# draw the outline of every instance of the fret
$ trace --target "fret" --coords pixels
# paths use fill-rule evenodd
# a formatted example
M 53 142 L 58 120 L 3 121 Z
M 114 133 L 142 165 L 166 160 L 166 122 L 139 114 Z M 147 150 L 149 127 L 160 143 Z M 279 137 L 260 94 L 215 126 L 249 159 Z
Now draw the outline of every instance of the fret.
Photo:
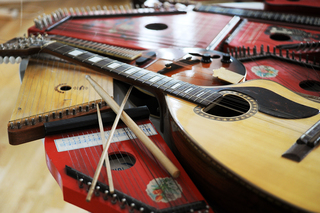
M 129 69 L 133 66 L 127 64 L 121 63 L 123 64 L 119 67 L 117 67 L 116 72 L 117 70 L 118 74 L 120 74 L 124 71 Z
M 186 89 L 190 87 L 190 84 L 188 83 L 184 83 L 184 84 L 176 88 L 176 90 L 172 92 L 172 94 L 177 95 L 178 95 Z
M 156 73 L 150 72 L 149 72 L 144 75 L 138 78 L 137 80 L 143 83 L 144 83 L 150 79 L 154 77 L 155 77 Z
M 85 52 L 75 57 L 76 59 L 82 62 L 86 61 L 88 59 L 93 57 L 93 54 L 91 53 Z M 68 54 L 70 54 L 69 52 Z
M 149 71 L 142 69 L 141 69 L 137 72 L 133 73 L 130 77 L 134 80 L 136 80 L 144 75 L 146 75 Z
M 92 62 L 92 64 L 94 64 L 104 59 L 103 57 L 98 56 L 94 56 L 90 58 L 86 61 L 88 62 Z
M 195 97 L 194 101 L 199 101 L 197 100 L 202 99 L 203 95 L 205 95 L 206 92 L 204 88 L 201 89 L 203 90 L 199 90 L 198 93 L 197 93 L 193 96 Z
M 204 98 L 200 101 L 199 102 L 199 103 L 204 105 L 206 106 L 212 103 L 222 96 L 220 93 L 214 92 L 208 89 L 207 89 L 208 90 L 207 92 L 208 96 L 205 98 Z
M 167 88 L 163 85 L 166 85 L 171 84 L 169 83 L 175 79 L 165 76 L 164 76 L 161 80 L 157 82 L 158 86 L 156 87 L 162 90 L 164 90 Z
M 64 55 L 70 52 L 73 53 L 68 55 L 71 56 L 73 58 L 80 54 L 82 54 L 81 52 L 74 48 L 70 48 L 69 46 L 61 46 L 53 50 L 53 51 L 61 54 Z
M 117 68 L 121 66 L 122 64 L 120 62 L 114 61 L 114 62 L 109 64 L 104 67 L 110 69 L 108 70 L 112 69 L 112 70 Z
M 161 86 L 160 89 L 164 90 L 165 91 L 169 90 L 171 86 L 172 86 L 178 83 L 179 82 L 181 81 L 174 79 L 171 80 Z
M 181 94 L 181 97 L 188 99 L 190 99 L 192 96 L 192 92 L 193 92 L 199 87 L 197 87 L 194 85 L 190 85 L 190 87 L 183 91 L 183 94 Z
M 155 86 L 153 85 L 157 83 L 166 77 L 160 75 L 156 75 L 151 78 L 147 80 L 149 81 L 144 82 L 146 83 L 150 86 Z
M 61 46 L 66 46 L 62 44 L 57 42 L 54 42 L 49 44 L 45 47 L 48 48 L 53 51 L 57 49 L 63 47 Z
M 201 87 L 194 87 L 193 90 L 188 93 L 188 100 L 192 100 L 193 101 L 197 100 L 198 96 L 197 98 L 197 94 L 199 94 L 205 89 Z
M 124 76 L 128 78 L 129 77 L 133 74 L 140 71 L 140 68 L 136 67 L 133 67 L 129 69 L 124 71 L 125 72 L 120 73 L 127 74 L 122 76 Z
M 100 68 L 102 68 L 113 62 L 113 60 L 105 57 L 104 56 L 103 60 L 97 61 L 99 62 L 94 63 L 94 65 Z

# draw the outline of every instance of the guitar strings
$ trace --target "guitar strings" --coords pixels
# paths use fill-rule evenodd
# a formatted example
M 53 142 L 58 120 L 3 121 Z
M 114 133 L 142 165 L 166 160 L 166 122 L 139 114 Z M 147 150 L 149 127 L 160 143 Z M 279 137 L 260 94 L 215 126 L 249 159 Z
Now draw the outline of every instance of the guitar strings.
M 116 146 L 117 150 L 112 150 L 113 153 L 117 151 L 118 149 L 118 153 L 120 149 L 121 150 L 118 146 L 122 144 L 120 143 L 114 143 L 112 147 L 115 148 Z M 131 142 L 133 140 L 135 140 L 131 134 L 130 136 L 131 132 L 130 135 L 127 130 L 126 131 L 127 133 L 130 137 Z M 102 150 L 100 145 L 99 148 L 100 150 L 99 155 L 101 155 Z M 76 162 L 79 162 L 80 161 L 78 157 L 76 160 Z M 137 176 L 132 174 L 135 179 L 136 177 Z M 136 144 L 139 142 L 134 142 L 134 144 Z M 82 155 L 79 151 L 80 156 L 82 156 Z M 95 154 L 92 154 L 92 156 L 95 156 Z M 174 206 L 174 204 L 172 204 L 170 205 Z M 91 146 L 90 149 L 93 149 Z M 87 158 L 90 160 L 90 157 Z M 93 148 L 96 149 L 96 147 Z M 137 148 L 135 149 L 140 149 L 138 148 Z M 120 161 L 120 159 L 117 160 Z M 92 167 L 92 165 L 89 166 Z M 72 157 L 71 154 L 70 156 Z M 97 163 L 96 161 L 95 164 Z M 125 126 L 124 128 L 126 128 Z M 91 133 L 90 131 L 89 133 Z M 75 152 L 77 152 L 76 150 Z

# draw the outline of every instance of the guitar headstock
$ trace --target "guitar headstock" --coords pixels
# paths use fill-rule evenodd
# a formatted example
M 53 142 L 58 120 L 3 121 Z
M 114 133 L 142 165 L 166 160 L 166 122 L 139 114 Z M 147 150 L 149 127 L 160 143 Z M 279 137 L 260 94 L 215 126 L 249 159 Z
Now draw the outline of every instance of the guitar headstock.
M 39 53 L 42 47 L 50 42 L 52 42 L 47 36 L 43 36 L 40 34 L 37 36 L 32 35 L 29 37 L 25 37 L 27 36 L 14 38 L 2 44 L 0 44 L 0 64 L 3 63 L 20 63 L 22 57 L 26 57 L 35 54 Z

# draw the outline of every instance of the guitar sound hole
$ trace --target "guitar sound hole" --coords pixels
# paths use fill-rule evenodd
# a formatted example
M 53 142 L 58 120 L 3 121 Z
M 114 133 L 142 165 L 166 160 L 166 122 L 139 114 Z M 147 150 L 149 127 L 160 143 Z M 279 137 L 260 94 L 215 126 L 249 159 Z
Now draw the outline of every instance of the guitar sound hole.
M 125 170 L 130 168 L 134 165 L 136 161 L 135 157 L 127 153 L 115 153 L 117 154 L 113 154 L 109 155 L 110 166 L 112 170 L 119 171 Z
M 203 111 L 207 113 L 215 116 L 224 117 L 233 117 L 242 115 L 249 111 L 250 107 L 250 105 L 247 100 L 246 100 L 241 97 L 235 95 L 230 94 L 226 95 L 225 95 L 220 99 L 216 102 L 209 106 L 205 109 Z
M 275 34 L 271 34 L 270 37 L 272 40 L 279 41 L 288 41 L 292 38 L 291 37 L 285 34 L 279 33 L 273 33 Z
M 302 89 L 304 89 L 308 91 L 320 92 L 320 83 L 319 81 L 311 80 L 307 80 L 300 82 L 299 85 Z

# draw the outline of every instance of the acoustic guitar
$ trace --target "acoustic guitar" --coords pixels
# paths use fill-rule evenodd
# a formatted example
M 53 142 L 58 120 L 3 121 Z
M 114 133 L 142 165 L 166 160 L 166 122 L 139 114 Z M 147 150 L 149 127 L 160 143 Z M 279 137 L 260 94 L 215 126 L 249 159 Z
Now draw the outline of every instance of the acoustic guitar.
M 320 183 L 318 179 L 320 172 L 318 165 L 320 162 L 318 150 L 320 117 L 319 113 L 320 105 L 302 97 L 275 82 L 266 80 L 254 80 L 234 85 L 211 87 L 201 87 L 152 72 L 57 42 L 44 40 L 40 37 L 33 43 L 21 44 L 19 49 L 1 50 L 1 55 L 20 56 L 41 53 L 48 53 L 106 74 L 114 78 L 143 88 L 155 94 L 163 108 L 167 108 L 167 113 L 162 114 L 165 125 L 165 135 L 174 139 L 172 142 L 176 148 L 175 152 L 185 168 L 202 193 L 206 198 L 215 199 L 227 208 L 249 211 L 304 211 L 319 212 L 319 193 Z M 231 198 L 234 205 L 230 205 Z

